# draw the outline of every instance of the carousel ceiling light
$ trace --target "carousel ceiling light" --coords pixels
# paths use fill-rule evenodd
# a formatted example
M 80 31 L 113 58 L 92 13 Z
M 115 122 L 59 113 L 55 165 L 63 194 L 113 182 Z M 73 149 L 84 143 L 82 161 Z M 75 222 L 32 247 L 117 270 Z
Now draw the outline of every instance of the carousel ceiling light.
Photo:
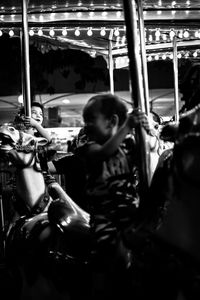
M 79 18 L 82 16 L 82 12 L 78 12 L 77 14 L 77 18 L 78 16 Z
M 51 13 L 50 15 L 50 19 L 54 19 L 55 17 L 55 13 Z
M 173 9 L 171 12 L 172 15 L 175 15 L 176 13 L 175 9 L 174 11 Z
M 165 61 L 167 57 L 164 53 L 162 56 L 163 61 L 164 59 Z
M 65 36 L 67 35 L 67 29 L 65 27 L 62 31 L 62 35 Z
M 193 54 L 193 57 L 197 57 L 198 55 L 197 51 L 196 50 Z
M 171 40 L 173 40 L 174 36 L 175 36 L 175 32 L 172 30 L 171 29 L 169 35 Z
M 120 18 L 122 14 L 121 11 L 117 11 L 116 14 L 117 18 Z
M 147 59 L 149 62 L 152 61 L 152 56 L 150 54 L 147 58 Z
M 189 38 L 189 34 L 190 35 L 188 30 L 185 30 L 183 34 L 184 38 Z
M 105 36 L 106 35 L 106 31 L 105 28 L 102 28 L 100 32 L 101 37 L 102 36 Z
M 119 33 L 119 28 L 116 28 L 114 31 L 114 36 L 117 37 L 119 36 L 120 32 Z
M 176 1 L 172 1 L 171 5 L 174 6 L 176 5 Z
M 154 41 L 153 40 L 153 36 L 150 34 L 148 39 L 149 39 L 150 42 Z
M 14 31 L 11 29 L 9 32 L 9 36 L 12 37 L 14 36 Z
M 38 31 L 38 35 L 41 36 L 43 35 L 43 33 L 42 29 L 39 29 Z
M 94 16 L 94 12 L 92 11 L 93 12 L 89 12 L 89 16 L 92 17 Z
M 190 5 L 190 1 L 188 0 L 186 1 L 186 5 Z
M 155 55 L 155 60 L 159 60 L 159 55 Z
M 44 16 L 42 15 L 39 16 L 39 21 L 44 21 Z
M 173 54 L 172 52 L 169 56 L 170 59 L 173 59 Z
M 102 17 L 106 17 L 107 16 L 107 12 L 105 11 L 103 12 L 102 13 Z
M 162 6 L 162 0 L 159 0 L 158 2 L 158 6 Z
M 92 2 L 91 0 L 90 6 L 94 6 L 93 0 Z
M 157 12 L 158 15 L 161 15 L 162 13 L 161 9 L 160 11 L 159 9 Z
M 29 30 L 29 35 L 32 36 L 34 36 L 34 30 L 32 29 Z
M 53 28 L 51 30 L 50 28 L 49 34 L 52 38 L 55 34 L 55 32 Z
M 87 34 L 88 36 L 92 36 L 93 34 L 92 28 L 90 28 L 92 27 L 88 28 Z
M 179 54 L 178 52 L 177 57 L 179 60 L 182 56 L 182 54 L 180 53 Z
M 2 30 L 0 30 L 0 36 L 4 35 L 3 34 Z
M 82 6 L 82 2 L 80 0 L 78 3 L 78 6 Z
M 195 36 L 197 38 L 199 38 L 200 36 L 200 32 L 199 31 L 195 31 L 194 37 Z
M 78 28 L 76 29 L 74 34 L 76 35 L 74 36 L 80 36 L 80 30 Z
M 31 15 L 31 17 L 34 21 L 36 17 L 35 16 L 35 15 Z

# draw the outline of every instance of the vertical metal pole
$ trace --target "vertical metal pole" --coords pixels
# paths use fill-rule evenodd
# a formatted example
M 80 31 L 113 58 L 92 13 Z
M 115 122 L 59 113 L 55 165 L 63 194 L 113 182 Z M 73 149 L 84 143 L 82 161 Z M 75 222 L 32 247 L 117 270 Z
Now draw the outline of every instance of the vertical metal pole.
M 141 108 L 145 113 L 145 106 L 143 86 L 143 82 L 141 62 L 141 58 L 139 54 L 139 41 L 137 31 L 137 21 L 136 4 L 134 0 L 129 0 L 131 1 L 123 0 L 124 7 L 124 11 L 126 27 L 127 42 L 128 46 L 129 63 L 131 86 L 131 91 L 134 108 Z M 147 193 L 150 182 L 150 174 L 149 161 L 150 163 L 149 154 L 149 150 L 147 144 L 146 131 L 141 127 L 136 130 L 136 136 L 140 149 L 139 165 L 140 179 L 140 191 L 141 199 L 145 198 Z
M 143 7 L 142 0 L 136 0 L 138 9 L 138 22 L 139 26 L 140 42 L 140 47 L 142 63 L 143 84 L 144 91 L 145 105 L 145 110 L 147 115 L 149 116 L 149 110 L 150 112 L 149 105 L 149 94 L 148 75 L 147 65 L 146 54 L 145 35 L 144 23 L 143 16 Z
M 28 25 L 27 6 L 27 4 L 28 0 L 22 0 L 22 63 L 23 68 L 22 75 L 22 80 L 24 79 L 23 85 L 24 89 L 24 99 L 25 115 L 30 117 L 31 115 L 31 101 L 30 82 L 30 73 L 29 54 L 29 42 Z
M 110 91 L 113 95 L 114 93 L 114 81 L 113 74 L 114 70 L 113 63 L 112 46 L 113 33 L 113 29 L 111 29 L 109 36 L 108 52 L 108 56 L 109 70 L 110 86 Z
M 174 88 L 175 106 L 175 121 L 178 125 L 179 121 L 179 101 L 178 84 L 178 65 L 177 48 L 177 41 L 176 34 L 173 38 L 173 61 L 174 79 Z

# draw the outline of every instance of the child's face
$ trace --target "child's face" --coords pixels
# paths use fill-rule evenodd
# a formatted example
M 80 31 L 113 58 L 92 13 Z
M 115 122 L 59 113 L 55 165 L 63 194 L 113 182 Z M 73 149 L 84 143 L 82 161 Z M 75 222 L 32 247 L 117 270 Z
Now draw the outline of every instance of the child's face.
M 32 106 L 31 109 L 31 117 L 35 120 L 40 124 L 42 124 L 43 120 L 43 113 L 41 108 L 36 106 Z
M 113 132 L 110 120 L 106 118 L 103 114 L 97 111 L 92 111 L 94 112 L 90 113 L 90 117 L 87 116 L 87 119 L 84 120 L 85 124 L 85 131 L 87 135 L 89 138 L 90 139 L 99 143 L 103 143 L 108 140 L 111 136 Z

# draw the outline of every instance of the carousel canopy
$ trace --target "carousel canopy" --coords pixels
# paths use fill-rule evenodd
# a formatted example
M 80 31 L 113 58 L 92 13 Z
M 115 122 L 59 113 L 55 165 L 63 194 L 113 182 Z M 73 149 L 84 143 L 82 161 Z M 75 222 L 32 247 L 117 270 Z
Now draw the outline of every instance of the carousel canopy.
M 127 55 L 127 51 L 126 30 L 124 21 L 123 0 L 56 0 L 52 1 L 48 0 L 29 0 L 27 4 L 28 20 L 30 43 L 34 44 L 44 53 L 51 49 L 64 48 L 80 49 L 89 53 L 91 56 L 100 55 L 108 56 L 109 42 L 112 41 L 112 53 L 114 57 L 122 57 Z M 145 29 L 146 43 L 146 50 L 148 54 L 165 52 L 168 56 L 172 48 L 172 40 L 174 35 L 177 35 L 179 49 L 181 55 L 194 55 L 194 57 L 199 55 L 200 27 L 199 13 L 200 11 L 200 2 L 197 0 L 166 1 L 158 0 L 144 0 L 142 3 Z M 12 36 L 19 36 L 22 25 L 22 0 L 2 0 L 0 7 L 0 34 L 7 31 Z M 126 60 L 122 62 L 118 60 L 116 63 L 116 67 L 122 64 L 129 64 Z M 185 53 L 186 48 L 191 48 L 191 52 Z

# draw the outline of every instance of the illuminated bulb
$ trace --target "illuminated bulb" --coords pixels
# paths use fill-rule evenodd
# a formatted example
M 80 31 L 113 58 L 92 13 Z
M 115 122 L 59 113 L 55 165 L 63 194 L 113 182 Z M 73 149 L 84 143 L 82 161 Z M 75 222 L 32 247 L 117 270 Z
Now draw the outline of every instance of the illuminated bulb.
M 149 36 L 149 40 L 150 42 L 153 41 L 153 38 L 151 34 Z
M 92 11 L 93 12 L 89 12 L 89 16 L 92 17 L 94 16 L 94 12 Z
M 121 17 L 121 11 L 117 11 L 116 14 L 116 15 L 118 18 Z
M 18 103 L 23 104 L 23 95 L 22 94 L 18 96 Z
M 189 36 L 189 32 L 186 30 L 183 34 L 184 38 L 188 38 Z
M 199 39 L 200 35 L 199 31 L 195 31 L 194 37 L 195 36 L 197 39 L 198 37 Z
M 93 34 L 92 29 L 90 27 L 87 32 L 88 37 L 89 36 L 92 36 Z
M 38 31 L 38 35 L 41 36 L 43 35 L 43 32 L 40 28 Z
M 119 34 L 119 29 L 117 29 L 119 28 L 115 29 L 114 34 L 117 38 L 118 37 L 120 33 Z
M 170 36 L 171 41 L 174 37 L 175 35 L 175 33 L 172 29 L 169 34 Z
M 197 57 L 198 55 L 196 50 L 193 54 L 193 57 Z
M 147 60 L 150 61 L 152 61 L 152 56 L 150 56 L 152 55 L 148 56 Z
M 82 16 L 82 12 L 78 12 L 77 15 L 79 18 Z
M 75 35 L 78 36 L 80 36 L 80 30 L 78 29 L 75 30 Z
M 62 35 L 65 36 L 67 35 L 67 30 L 65 29 L 62 30 Z
M 155 55 L 155 60 L 159 60 L 159 55 Z
M 179 54 L 178 52 L 177 57 L 179 60 L 182 56 L 182 54 L 180 53 Z
M 173 55 L 172 52 L 169 56 L 170 59 L 173 59 Z
M 172 4 L 170 5 L 175 6 L 176 5 L 176 1 L 172 1 Z
M 52 28 L 49 33 L 49 34 L 52 38 L 55 34 L 55 32 Z
M 3 34 L 2 30 L 0 30 L 0 36 L 4 35 Z
M 34 34 L 34 33 L 33 29 L 30 29 L 29 34 L 31 36 L 35 35 Z
M 156 40 L 158 41 L 160 37 L 160 30 L 158 28 L 155 33 Z
M 9 36 L 12 37 L 14 36 L 14 31 L 12 30 L 9 31 Z
M 105 10 L 103 13 L 102 11 L 102 16 L 105 17 L 107 16 L 107 12 Z
M 101 37 L 102 36 L 105 36 L 106 35 L 106 31 L 105 28 L 102 28 L 100 32 Z
M 162 56 L 163 61 L 164 60 L 168 57 L 164 54 Z

